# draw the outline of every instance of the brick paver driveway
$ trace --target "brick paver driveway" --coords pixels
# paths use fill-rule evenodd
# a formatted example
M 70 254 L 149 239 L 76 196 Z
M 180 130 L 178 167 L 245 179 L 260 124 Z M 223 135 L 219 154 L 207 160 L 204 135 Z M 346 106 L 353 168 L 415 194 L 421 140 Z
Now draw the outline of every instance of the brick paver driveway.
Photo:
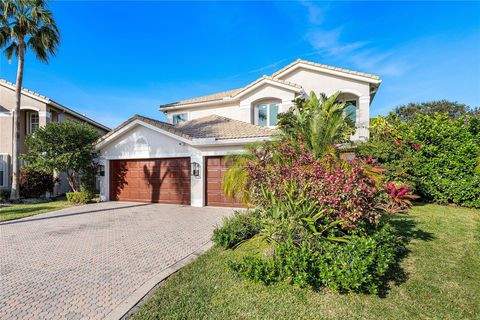
M 139 290 L 151 289 L 159 275 L 169 273 L 170 267 L 209 242 L 214 225 L 221 222 L 222 217 L 230 213 L 232 209 L 216 208 L 194 208 L 186 206 L 116 202 L 108 202 L 72 208 L 13 221 L 0 223 L 0 319 L 93 319 L 114 318 L 119 316 L 119 310 L 133 306 L 138 299 Z

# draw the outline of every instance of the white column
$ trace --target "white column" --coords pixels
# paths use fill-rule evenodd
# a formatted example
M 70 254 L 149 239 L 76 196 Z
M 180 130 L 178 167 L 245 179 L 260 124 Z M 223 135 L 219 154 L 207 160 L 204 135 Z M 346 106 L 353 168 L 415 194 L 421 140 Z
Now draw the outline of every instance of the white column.
M 196 177 L 191 174 L 191 206 L 196 207 L 204 207 L 205 205 L 204 201 L 205 197 L 204 195 L 205 189 L 205 164 L 204 157 L 200 154 L 192 154 L 191 159 L 192 165 L 194 162 L 199 163 L 200 167 L 200 176 Z
M 104 172 L 105 172 L 103 177 L 99 177 L 100 189 L 100 200 L 103 201 L 109 201 L 109 175 L 110 177 L 109 170 L 110 170 L 109 165 L 110 161 L 101 158 L 99 161 L 99 165 L 103 165 L 104 167 Z
M 351 138 L 352 141 L 365 141 L 369 139 L 369 133 L 370 111 L 370 96 L 359 96 L 359 102 L 357 110 L 356 119 L 356 130 L 355 134 Z

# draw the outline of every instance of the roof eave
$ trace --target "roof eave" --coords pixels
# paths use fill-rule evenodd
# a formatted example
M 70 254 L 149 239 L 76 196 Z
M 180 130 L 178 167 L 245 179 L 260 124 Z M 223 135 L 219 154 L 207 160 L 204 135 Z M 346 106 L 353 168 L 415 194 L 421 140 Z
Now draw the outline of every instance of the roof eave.
M 213 100 L 198 102 L 184 104 L 174 105 L 161 105 L 159 108 L 160 111 L 165 112 L 163 111 L 179 110 L 194 107 L 203 106 L 207 106 L 219 104 L 226 104 L 238 101 L 237 99 L 227 98 L 223 98 L 221 99 Z
M 55 101 L 51 100 L 49 100 L 48 104 L 65 112 L 83 120 L 84 121 L 92 125 L 100 128 L 108 132 L 109 131 L 112 129 L 100 123 L 81 114 L 69 108 L 62 105 Z
M 340 70 L 331 69 L 315 65 L 308 64 L 301 60 L 297 60 L 297 61 L 287 66 L 282 70 L 272 75 L 275 78 L 279 78 L 291 72 L 295 68 L 301 67 L 306 69 L 318 71 L 338 76 L 360 81 L 375 84 L 380 84 L 381 82 L 380 78 L 377 75 L 378 79 L 373 78 L 359 74 L 354 74 Z

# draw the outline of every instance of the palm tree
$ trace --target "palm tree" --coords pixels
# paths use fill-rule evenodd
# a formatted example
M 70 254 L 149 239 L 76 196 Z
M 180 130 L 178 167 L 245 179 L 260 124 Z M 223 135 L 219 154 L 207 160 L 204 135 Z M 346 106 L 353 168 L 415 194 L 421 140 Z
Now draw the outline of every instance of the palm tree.
M 318 99 L 314 92 L 311 92 L 309 98 L 297 100 L 293 109 L 280 117 L 279 124 L 279 128 L 283 131 L 285 136 L 294 142 L 304 144 L 306 148 L 315 154 L 317 158 L 321 158 L 327 155 L 335 156 L 335 144 L 346 141 L 353 132 L 354 127 L 347 109 L 347 104 L 338 100 L 338 98 L 341 92 L 337 92 L 329 97 L 322 93 Z
M 58 28 L 54 20 L 52 12 L 48 10 L 46 1 L 42 0 L 1 0 L 0 5 L 0 48 L 5 48 L 4 52 L 10 63 L 15 55 L 18 61 L 16 81 L 16 102 L 14 114 L 14 133 L 12 159 L 13 175 L 12 180 L 11 199 L 17 199 L 19 196 L 19 155 L 20 133 L 20 119 L 21 91 L 23 79 L 25 54 L 27 49 L 31 49 L 38 59 L 43 62 L 48 62 L 49 57 L 55 54 L 60 40 L 60 36 Z

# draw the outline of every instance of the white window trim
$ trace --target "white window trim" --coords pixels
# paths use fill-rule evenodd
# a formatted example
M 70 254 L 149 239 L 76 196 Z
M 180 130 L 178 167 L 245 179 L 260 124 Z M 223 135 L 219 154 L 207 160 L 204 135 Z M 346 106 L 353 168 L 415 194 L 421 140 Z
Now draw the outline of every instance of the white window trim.
M 175 113 L 171 115 L 171 123 L 173 124 L 177 124 L 175 123 L 174 122 L 174 118 L 175 116 L 185 114 L 186 116 L 186 120 L 183 122 L 189 121 L 189 119 L 190 117 L 188 112 L 177 112 L 179 113 Z
M 39 113 L 34 111 L 35 112 L 27 112 L 27 134 L 29 134 L 33 133 L 32 126 L 32 117 L 33 115 L 37 115 L 38 119 L 38 125 L 36 129 L 38 129 L 40 126 L 40 117 Z
M 267 107 L 267 117 L 266 121 L 267 125 L 261 127 L 274 128 L 276 127 L 276 125 L 270 125 L 270 106 L 273 104 L 277 105 L 277 116 L 281 113 L 280 111 L 282 103 L 280 102 L 269 100 L 265 100 L 255 104 L 253 109 L 254 111 L 254 124 L 259 126 L 258 121 L 258 110 L 259 106 L 266 105 Z
M 4 172 L 3 173 L 3 179 L 0 179 L 0 187 L 5 188 L 3 187 L 8 187 L 9 183 L 8 184 L 9 176 L 9 154 L 4 154 L 0 153 L 0 171 Z

